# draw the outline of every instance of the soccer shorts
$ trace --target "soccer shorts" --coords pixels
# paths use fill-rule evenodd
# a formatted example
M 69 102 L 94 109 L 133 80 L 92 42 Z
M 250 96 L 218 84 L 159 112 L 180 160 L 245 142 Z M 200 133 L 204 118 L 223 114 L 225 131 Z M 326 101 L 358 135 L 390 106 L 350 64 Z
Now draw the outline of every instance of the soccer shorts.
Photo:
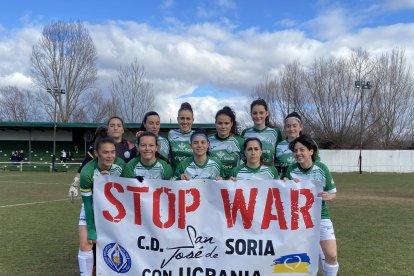
M 85 225 L 85 226 L 87 225 L 86 220 L 84 205 L 83 203 L 82 203 L 80 211 L 79 221 L 78 225 Z
M 320 236 L 320 240 L 336 240 L 333 226 L 332 221 L 329 219 L 321 219 Z

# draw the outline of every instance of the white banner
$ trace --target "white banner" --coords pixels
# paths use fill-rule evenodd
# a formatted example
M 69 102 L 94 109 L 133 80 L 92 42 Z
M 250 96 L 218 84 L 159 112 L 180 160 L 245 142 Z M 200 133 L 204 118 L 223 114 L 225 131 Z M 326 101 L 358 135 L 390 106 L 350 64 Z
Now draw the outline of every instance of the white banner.
M 319 236 L 321 209 L 321 198 L 316 196 L 323 188 L 309 181 L 297 183 L 290 181 L 224 181 L 202 180 L 179 181 L 145 180 L 141 183 L 136 180 L 110 176 L 101 176 L 95 179 L 93 195 L 95 220 L 97 232 L 97 275 L 141 275 L 218 276 L 299 275 L 316 275 L 318 270 Z

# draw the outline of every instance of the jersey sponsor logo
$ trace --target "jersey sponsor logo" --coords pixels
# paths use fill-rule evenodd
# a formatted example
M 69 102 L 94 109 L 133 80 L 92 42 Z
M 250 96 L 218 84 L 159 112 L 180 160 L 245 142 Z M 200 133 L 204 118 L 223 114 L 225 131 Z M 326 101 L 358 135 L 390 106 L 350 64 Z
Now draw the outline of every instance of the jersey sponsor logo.
M 122 246 L 117 243 L 110 243 L 105 246 L 103 252 L 103 257 L 106 264 L 114 271 L 118 273 L 125 273 L 129 271 L 131 267 L 131 258 L 129 254 Z
M 308 266 L 310 263 L 310 259 L 307 253 L 302 253 L 298 254 L 294 254 L 281 256 L 280 258 L 274 260 L 273 263 L 273 269 L 272 273 L 306 273 L 310 274 L 309 269 L 308 271 Z

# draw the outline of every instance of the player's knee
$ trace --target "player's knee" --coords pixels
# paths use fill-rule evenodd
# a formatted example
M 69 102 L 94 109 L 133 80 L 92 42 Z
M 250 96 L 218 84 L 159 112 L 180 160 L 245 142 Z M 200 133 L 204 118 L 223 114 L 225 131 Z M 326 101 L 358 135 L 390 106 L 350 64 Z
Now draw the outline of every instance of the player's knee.
M 87 251 L 91 251 L 93 246 L 92 244 L 89 244 L 87 240 L 85 241 L 81 241 L 80 244 L 80 250 L 85 252 Z
M 326 255 L 325 253 L 325 262 L 331 265 L 333 265 L 337 263 L 337 256 L 335 255 L 328 255 L 330 254 Z

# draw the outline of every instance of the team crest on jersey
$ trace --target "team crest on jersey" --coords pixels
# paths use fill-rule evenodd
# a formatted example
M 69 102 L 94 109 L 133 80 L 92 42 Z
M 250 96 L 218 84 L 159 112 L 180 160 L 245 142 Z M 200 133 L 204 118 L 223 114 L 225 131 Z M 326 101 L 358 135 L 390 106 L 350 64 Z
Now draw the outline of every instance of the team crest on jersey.
M 233 147 L 230 145 L 228 145 L 226 149 L 226 150 L 228 153 L 232 153 L 233 151 Z
M 111 243 L 107 245 L 106 245 L 103 251 L 103 257 L 106 264 L 114 271 L 118 273 L 125 273 L 129 271 L 131 267 L 131 258 L 128 252 L 121 246 L 117 243 Z

